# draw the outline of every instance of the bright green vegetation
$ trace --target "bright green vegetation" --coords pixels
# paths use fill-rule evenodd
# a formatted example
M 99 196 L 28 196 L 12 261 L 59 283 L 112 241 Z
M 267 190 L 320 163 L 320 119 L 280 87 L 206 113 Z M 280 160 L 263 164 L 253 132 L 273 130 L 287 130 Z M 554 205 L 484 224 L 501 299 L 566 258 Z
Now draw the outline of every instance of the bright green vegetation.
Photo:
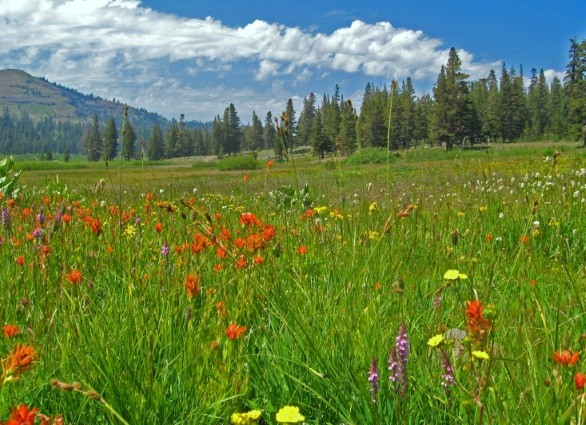
M 295 157 L 296 175 L 290 161 L 246 173 L 194 167 L 187 160 L 156 167 L 95 163 L 84 169 L 36 170 L 22 172 L 19 183 L 26 186 L 15 200 L 1 199 L 4 216 L 0 253 L 2 281 L 0 321 L 20 327 L 20 335 L 0 338 L 0 357 L 5 360 L 17 343 L 34 346 L 37 361 L 16 380 L 0 386 L 0 421 L 8 417 L 9 407 L 25 403 L 48 415 L 64 414 L 66 423 L 122 423 L 112 411 L 131 424 L 229 423 L 232 413 L 260 409 L 263 423 L 275 424 L 277 410 L 286 405 L 298 407 L 307 424 L 468 423 L 577 423 L 582 412 L 574 379 L 578 372 L 586 373 L 584 350 L 586 271 L 586 154 L 574 144 L 545 144 L 525 146 L 495 145 L 486 150 L 413 149 L 392 158 L 389 176 L 386 164 L 327 166 L 311 157 Z M 389 380 L 388 361 L 400 325 L 404 324 L 409 342 L 405 393 L 395 391 Z M 378 402 L 373 405 L 368 376 L 373 355 L 381 368 Z M 475 326 L 486 330 L 481 339 L 470 324 L 471 300 L 481 301 L 486 322 L 476 321 Z M 456 386 L 442 387 L 442 349 L 453 368 Z M 553 362 L 554 353 L 566 349 L 580 357 L 572 367 Z M 51 378 L 65 383 L 82 382 L 82 387 L 68 392 L 51 387 Z M 92 388 L 103 398 L 102 403 L 83 394 Z M 456 343 L 455 334 L 468 331 L 469 339 Z M 448 279 L 447 270 L 458 270 L 462 278 Z M 104 189 L 94 194 L 95 183 L 104 178 Z

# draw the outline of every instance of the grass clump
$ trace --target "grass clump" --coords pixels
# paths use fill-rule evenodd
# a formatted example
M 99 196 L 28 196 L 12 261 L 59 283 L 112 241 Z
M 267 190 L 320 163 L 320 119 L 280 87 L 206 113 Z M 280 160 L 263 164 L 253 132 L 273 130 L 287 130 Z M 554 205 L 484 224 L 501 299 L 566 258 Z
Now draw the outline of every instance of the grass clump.
M 387 152 L 386 148 L 380 147 L 366 147 L 356 152 L 346 159 L 346 163 L 350 165 L 365 164 L 381 164 L 386 163 L 387 159 Z
M 260 168 L 260 164 L 258 160 L 252 155 L 239 155 L 237 156 L 229 156 L 223 158 L 217 162 L 217 166 L 218 170 L 222 171 L 239 170 L 255 170 Z

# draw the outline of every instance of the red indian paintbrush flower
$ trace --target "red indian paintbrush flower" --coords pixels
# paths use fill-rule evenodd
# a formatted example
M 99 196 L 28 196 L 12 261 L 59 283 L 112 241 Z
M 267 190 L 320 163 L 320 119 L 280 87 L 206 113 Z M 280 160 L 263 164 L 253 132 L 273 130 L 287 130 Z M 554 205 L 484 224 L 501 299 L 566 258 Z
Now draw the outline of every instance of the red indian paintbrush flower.
M 577 390 L 583 390 L 586 384 L 586 374 L 580 373 L 576 373 L 575 377 L 574 375 L 574 380 L 576 387 Z
M 29 409 L 28 405 L 22 404 L 20 406 L 15 408 L 11 408 L 11 416 L 6 425 L 34 425 L 35 419 L 39 410 L 38 408 Z
M 4 335 L 6 338 L 10 338 L 16 336 L 20 334 L 20 330 L 18 326 L 9 324 L 8 324 L 3 327 L 3 331 Z
M 554 361 L 559 365 L 574 366 L 578 362 L 579 358 L 579 352 L 573 352 L 573 353 L 566 349 L 560 351 L 556 351 L 553 356 Z
M 200 280 L 199 277 L 193 274 L 189 274 L 186 279 L 184 283 L 188 298 L 190 298 L 190 299 L 201 292 Z
M 225 332 L 228 339 L 233 340 L 234 340 L 240 337 L 246 332 L 247 328 L 246 326 L 240 326 L 234 323 L 232 323 L 227 327 Z
M 16 346 L 4 361 L 2 361 L 2 367 L 3 373 L 0 382 L 5 382 L 8 378 L 12 379 L 16 379 L 23 373 L 30 368 L 36 359 L 36 355 L 33 347 L 29 345 L 17 344 Z
M 76 269 L 72 269 L 67 275 L 67 279 L 72 285 L 76 285 L 82 282 L 82 274 L 77 270 Z

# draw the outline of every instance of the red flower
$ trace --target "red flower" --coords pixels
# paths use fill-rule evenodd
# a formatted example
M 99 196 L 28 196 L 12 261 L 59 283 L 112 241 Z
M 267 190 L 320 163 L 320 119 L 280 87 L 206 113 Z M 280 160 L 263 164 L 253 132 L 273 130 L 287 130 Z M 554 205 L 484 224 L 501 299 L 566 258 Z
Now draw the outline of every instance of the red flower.
M 521 235 L 523 236 L 520 236 L 520 241 L 524 244 L 528 244 L 530 240 L 529 236 L 525 235 Z
M 266 164 L 268 168 L 270 168 L 274 165 L 274 161 L 270 160 L 267 160 Z
M 16 408 L 11 408 L 11 416 L 8 422 L 6 422 L 6 425 L 34 425 L 34 422 L 39 409 L 35 408 L 29 410 L 28 406 L 23 404 Z
M 240 269 L 244 268 L 247 264 L 247 259 L 243 256 L 242 256 L 238 258 L 238 259 L 235 263 L 236 268 Z
M 161 233 L 163 229 L 163 224 L 159 222 L 157 222 L 154 227 L 154 229 L 157 233 Z
M 3 331 L 4 335 L 6 338 L 10 338 L 20 334 L 20 330 L 18 326 L 9 324 L 8 324 L 3 327 Z
M 482 318 L 482 313 L 484 309 L 484 305 L 480 301 L 476 300 L 473 300 L 468 302 L 466 310 L 466 314 L 469 319 L 471 319 L 478 320 Z
M 91 222 L 91 229 L 94 234 L 100 234 L 101 232 L 101 224 L 99 218 L 93 218 Z
M 72 285 L 76 285 L 82 282 L 82 274 L 77 270 L 76 269 L 72 269 L 67 275 L 67 279 Z
M 304 245 L 302 245 L 297 248 L 297 252 L 299 255 L 303 255 L 307 254 L 308 250 L 308 248 Z
M 21 255 L 16 258 L 16 263 L 21 266 L 23 266 L 25 261 L 24 256 Z
M 201 292 L 200 281 L 199 277 L 193 274 L 189 274 L 186 279 L 184 283 L 188 298 L 190 298 L 190 299 L 195 295 L 199 294 Z
M 254 263 L 258 265 L 263 263 L 264 259 L 262 256 L 258 255 L 255 257 L 254 258 Z
M 240 220 L 240 224 L 245 225 L 253 225 L 257 224 L 257 217 L 255 214 L 251 213 L 242 213 L 241 216 Z
M 15 379 L 31 367 L 36 358 L 36 354 L 33 347 L 29 345 L 17 344 L 16 346 L 8 356 L 2 363 L 3 372 L 0 381 L 4 381 L 9 376 Z
M 582 390 L 586 384 L 586 374 L 580 373 L 576 373 L 575 377 L 574 375 L 574 380 L 576 387 L 577 390 Z
M 579 352 L 575 352 L 571 353 L 569 350 L 565 349 L 561 351 L 556 351 L 553 356 L 554 361 L 559 365 L 574 366 L 578 361 L 580 356 Z
M 263 235 L 264 239 L 268 241 L 273 239 L 275 235 L 275 230 L 274 226 L 270 225 L 265 225 L 263 229 Z
M 236 324 L 232 323 L 226 329 L 225 333 L 229 340 L 234 340 L 240 337 L 247 331 L 247 327 L 245 326 L 240 326 Z

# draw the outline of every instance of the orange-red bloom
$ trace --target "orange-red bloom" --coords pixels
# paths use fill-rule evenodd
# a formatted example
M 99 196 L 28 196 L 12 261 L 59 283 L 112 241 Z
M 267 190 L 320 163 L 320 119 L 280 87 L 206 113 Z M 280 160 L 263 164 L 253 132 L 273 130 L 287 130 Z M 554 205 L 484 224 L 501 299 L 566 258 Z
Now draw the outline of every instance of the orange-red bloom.
M 16 346 L 8 356 L 2 363 L 3 372 L 1 382 L 5 381 L 7 377 L 18 378 L 23 373 L 30 368 L 36 359 L 36 355 L 33 347 L 29 345 L 17 344 Z
M 266 164 L 268 168 L 270 168 L 274 165 L 274 161 L 270 160 L 267 160 Z
M 299 255 L 303 255 L 307 254 L 308 250 L 308 248 L 304 245 L 302 245 L 297 248 L 297 252 Z
M 232 323 L 227 327 L 225 332 L 228 339 L 233 340 L 234 340 L 240 337 L 247 331 L 247 327 L 245 326 L 240 326 L 234 323 Z
M 20 255 L 16 258 L 16 262 L 19 266 L 23 266 L 25 261 L 24 256 Z
M 482 318 L 482 313 L 484 309 L 484 305 L 480 301 L 476 300 L 473 300 L 468 302 L 466 310 L 466 314 L 469 319 L 473 319 L 477 320 Z
M 244 268 L 247 264 L 247 260 L 246 257 L 242 256 L 238 258 L 238 259 L 235 263 L 236 268 L 240 269 Z
M 586 384 L 586 374 L 580 373 L 576 373 L 575 377 L 574 375 L 574 380 L 576 387 L 577 390 L 582 390 Z
M 18 326 L 9 324 L 8 324 L 3 327 L 3 332 L 5 337 L 7 338 L 11 338 L 20 334 L 20 330 Z
M 157 233 L 161 233 L 163 229 L 163 224 L 160 222 L 158 222 L 154 225 L 154 229 Z
M 11 408 L 11 417 L 5 425 L 34 425 L 35 419 L 39 410 L 38 408 L 30 409 L 24 404 L 23 404 L 16 408 Z
M 571 353 L 569 350 L 565 349 L 561 351 L 556 351 L 553 356 L 554 361 L 559 365 L 574 366 L 578 361 L 580 356 L 579 352 L 575 352 Z
M 82 282 L 82 274 L 77 270 L 76 269 L 72 269 L 67 275 L 67 279 L 72 285 L 76 285 Z
M 189 274 L 186 279 L 184 283 L 188 298 L 192 298 L 195 295 L 199 294 L 201 291 L 200 282 L 200 278 L 197 276 L 193 274 Z

